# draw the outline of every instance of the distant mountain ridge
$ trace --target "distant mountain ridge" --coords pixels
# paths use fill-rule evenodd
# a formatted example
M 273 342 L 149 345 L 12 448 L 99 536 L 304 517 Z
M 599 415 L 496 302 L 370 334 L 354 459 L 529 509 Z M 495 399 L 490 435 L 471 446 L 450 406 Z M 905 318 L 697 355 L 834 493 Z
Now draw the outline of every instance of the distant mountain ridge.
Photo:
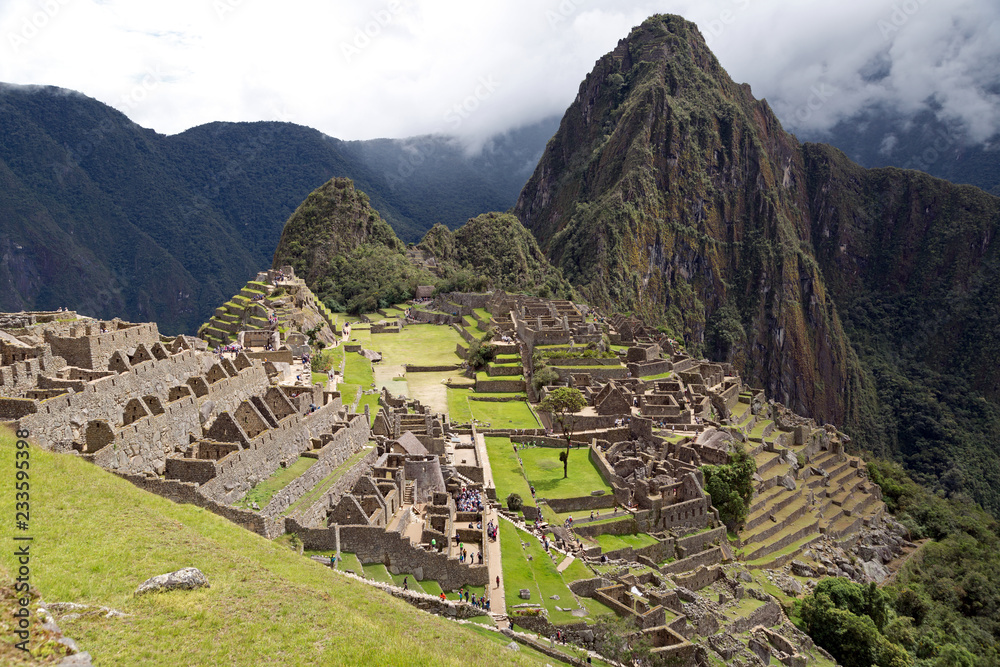
M 113 108 L 76 92 L 50 87 L 25 87 L 0 84 L 0 293 L 0 310 L 72 308 L 100 317 L 120 316 L 137 321 L 155 320 L 166 332 L 194 332 L 222 299 L 235 292 L 252 275 L 270 263 L 285 221 L 310 192 L 335 176 L 351 176 L 370 196 L 373 205 L 404 241 L 418 241 L 436 222 L 455 228 L 484 210 L 509 209 L 556 125 L 552 119 L 490 139 L 480 154 L 467 156 L 460 145 L 446 137 L 344 142 L 307 127 L 286 123 L 211 123 L 168 137 L 138 126 Z

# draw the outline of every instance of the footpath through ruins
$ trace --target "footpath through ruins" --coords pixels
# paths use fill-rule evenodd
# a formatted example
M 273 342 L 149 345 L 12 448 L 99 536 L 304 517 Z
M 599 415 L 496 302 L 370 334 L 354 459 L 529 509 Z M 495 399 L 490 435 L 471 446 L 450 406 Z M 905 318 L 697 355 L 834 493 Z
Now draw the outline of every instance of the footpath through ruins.
M 291 534 L 302 549 L 341 575 L 357 577 L 432 613 L 494 625 L 516 640 L 578 665 L 599 643 L 595 630 L 609 614 L 628 618 L 649 642 L 655 661 L 695 664 L 710 650 L 726 660 L 773 657 L 787 664 L 830 659 L 789 623 L 783 609 L 824 575 L 883 582 L 900 554 L 915 547 L 889 515 L 861 460 L 847 452 L 849 439 L 834 428 L 799 416 L 744 382 L 733 367 L 691 357 L 678 342 L 633 317 L 605 316 L 575 303 L 502 293 L 434 295 L 424 287 L 416 300 L 350 320 L 332 312 L 288 268 L 261 273 L 216 312 L 197 337 L 161 335 L 155 324 L 97 320 L 69 312 L 0 314 L 0 423 L 29 430 L 43 447 L 74 453 L 152 493 L 200 506 L 271 540 Z M 727 529 L 706 492 L 703 466 L 724 464 L 741 448 L 757 465 L 749 515 L 737 534 Z M 559 424 L 537 404 L 562 386 L 578 389 L 587 405 L 569 418 L 572 463 L 565 481 L 557 455 L 567 447 Z M 398 378 L 377 373 L 384 354 L 401 350 L 418 350 L 432 362 L 394 359 Z M 478 369 L 464 361 L 472 345 L 489 344 L 490 359 Z

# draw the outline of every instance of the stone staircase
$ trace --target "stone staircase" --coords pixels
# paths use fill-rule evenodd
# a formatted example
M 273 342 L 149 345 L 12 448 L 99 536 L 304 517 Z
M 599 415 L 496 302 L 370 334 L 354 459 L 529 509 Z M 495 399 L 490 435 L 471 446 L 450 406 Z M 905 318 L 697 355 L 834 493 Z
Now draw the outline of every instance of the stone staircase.
M 752 568 L 778 568 L 791 561 L 824 535 L 837 540 L 845 540 L 856 534 L 871 517 L 882 512 L 884 508 L 875 488 L 867 479 L 858 458 L 823 450 L 811 455 L 802 468 L 789 464 L 787 453 L 792 452 L 801 462 L 805 452 L 805 446 L 778 446 L 776 442 L 792 442 L 790 437 L 781 439 L 781 434 L 776 431 L 768 434 L 762 446 L 755 443 L 750 451 L 758 465 L 757 491 L 750 505 L 748 517 L 740 536 L 740 558 Z M 794 481 L 794 489 L 788 489 L 782 482 Z

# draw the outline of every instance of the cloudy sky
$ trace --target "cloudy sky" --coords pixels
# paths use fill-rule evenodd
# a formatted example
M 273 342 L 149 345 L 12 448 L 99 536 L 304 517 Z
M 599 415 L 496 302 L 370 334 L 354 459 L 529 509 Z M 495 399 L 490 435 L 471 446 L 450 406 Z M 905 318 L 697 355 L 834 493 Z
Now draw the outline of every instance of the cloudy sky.
M 120 109 L 139 124 L 169 134 L 213 120 L 284 120 L 305 124 L 342 139 L 409 136 L 428 133 L 452 133 L 471 140 L 564 112 L 593 63 L 646 17 L 657 12 L 678 13 L 697 23 L 733 79 L 751 84 L 757 97 L 766 97 L 789 129 L 812 135 L 870 105 L 887 105 L 910 113 L 930 106 L 944 119 L 962 128 L 972 140 L 984 140 L 1000 130 L 1000 2 L 989 0 L 519 0 L 464 2 L 449 0 L 271 0 L 0 0 L 0 82 L 54 85 L 78 90 Z

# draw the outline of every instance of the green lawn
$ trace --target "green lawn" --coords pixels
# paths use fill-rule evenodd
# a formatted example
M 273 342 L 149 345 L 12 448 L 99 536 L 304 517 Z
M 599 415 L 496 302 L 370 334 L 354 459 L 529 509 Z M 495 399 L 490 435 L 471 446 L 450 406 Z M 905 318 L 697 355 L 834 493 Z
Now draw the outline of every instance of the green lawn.
M 657 540 L 653 536 L 642 533 L 633 535 L 613 535 L 605 534 L 597 536 L 595 540 L 602 550 L 607 552 L 628 547 L 638 549 L 656 544 Z
M 508 437 L 492 437 L 486 436 L 485 440 L 495 485 L 497 497 L 501 503 L 505 503 L 507 496 L 511 493 L 516 493 L 520 495 L 525 505 L 534 506 L 529 487 L 524 477 Z
M 539 427 L 537 418 L 526 401 L 510 401 L 500 402 L 467 400 L 472 416 L 481 422 L 489 424 L 494 428 L 526 428 L 533 429 Z
M 283 468 L 279 468 L 267 479 L 253 487 L 237 505 L 245 509 L 250 509 L 255 501 L 262 510 L 268 504 L 273 496 L 316 463 L 316 459 L 304 457 L 299 457 L 290 466 Z
M 374 383 L 374 374 L 371 363 L 368 359 L 357 353 L 348 353 L 346 359 L 346 364 L 344 376 L 344 381 L 349 384 L 355 384 L 367 389 Z
M 346 406 L 350 407 L 353 405 L 359 385 L 355 384 L 341 383 L 337 385 L 337 389 L 341 394 L 342 403 Z
M 563 479 L 563 465 L 559 458 L 559 453 L 566 450 L 558 448 L 531 447 L 519 450 L 523 462 L 525 473 L 536 490 L 537 497 L 554 499 L 588 496 L 595 490 L 603 490 L 608 494 L 612 493 L 611 487 L 605 483 L 597 469 L 590 460 L 588 448 L 575 448 L 570 451 L 568 467 L 568 478 Z
M 357 413 L 363 413 L 365 405 L 371 406 L 370 407 L 372 419 L 375 416 L 380 408 L 379 403 L 379 394 L 366 394 L 361 397 L 356 408 Z
M 312 489 L 303 495 L 284 512 L 285 517 L 298 509 L 308 507 L 318 500 L 339 478 L 363 458 L 370 448 L 364 448 L 354 454 L 342 463 Z
M 392 365 L 410 364 L 420 366 L 435 366 L 460 364 L 462 360 L 456 354 L 457 345 L 464 342 L 460 335 L 451 326 L 427 324 L 407 325 L 399 334 L 375 334 L 371 336 L 370 347 L 365 348 L 380 351 L 384 359 L 382 363 Z
M 647 376 L 641 376 L 642 379 L 648 381 L 662 380 L 667 379 L 673 376 L 673 373 L 668 371 L 668 372 L 655 375 Z
M 575 609 L 578 605 L 574 595 L 567 586 L 566 582 L 581 578 L 579 569 L 574 569 L 567 581 L 557 570 L 557 566 L 535 537 L 521 531 L 508 521 L 500 521 L 500 531 L 501 547 L 504 555 L 502 563 L 506 604 L 510 613 L 512 606 L 526 602 L 518 597 L 520 588 L 531 590 L 530 602 L 542 605 L 546 610 L 549 621 L 557 625 L 575 623 L 583 620 L 567 612 L 559 611 L 556 607 Z M 595 606 L 583 602 L 593 621 L 593 615 L 611 611 L 596 601 L 593 601 Z M 581 564 L 588 578 L 594 576 Z M 517 616 L 511 615 L 511 620 L 516 624 Z M 550 599 L 557 594 L 558 600 Z
M 455 423 L 464 424 L 470 423 L 472 419 L 472 412 L 468 398 L 471 390 L 452 387 L 448 387 L 447 391 L 448 411 L 449 419 Z
M 107 606 L 128 614 L 125 620 L 92 613 L 58 621 L 62 629 L 91 654 L 96 665 L 226 665 L 496 665 L 497 645 L 465 627 L 420 611 L 380 591 L 331 573 L 328 568 L 197 506 L 176 503 L 144 491 L 82 459 L 31 448 L 31 583 L 45 600 Z M 210 581 L 210 588 L 135 596 L 135 588 L 147 578 L 187 567 L 198 567 Z M 0 554 L 0 578 L 8 585 L 18 565 L 13 547 Z M 14 439 L 0 435 L 0 469 L 14 470 Z M 550 659 L 539 660 L 525 652 L 507 652 L 503 664 L 545 665 Z M 0 505 L 14 507 L 14 484 L 0 486 Z

